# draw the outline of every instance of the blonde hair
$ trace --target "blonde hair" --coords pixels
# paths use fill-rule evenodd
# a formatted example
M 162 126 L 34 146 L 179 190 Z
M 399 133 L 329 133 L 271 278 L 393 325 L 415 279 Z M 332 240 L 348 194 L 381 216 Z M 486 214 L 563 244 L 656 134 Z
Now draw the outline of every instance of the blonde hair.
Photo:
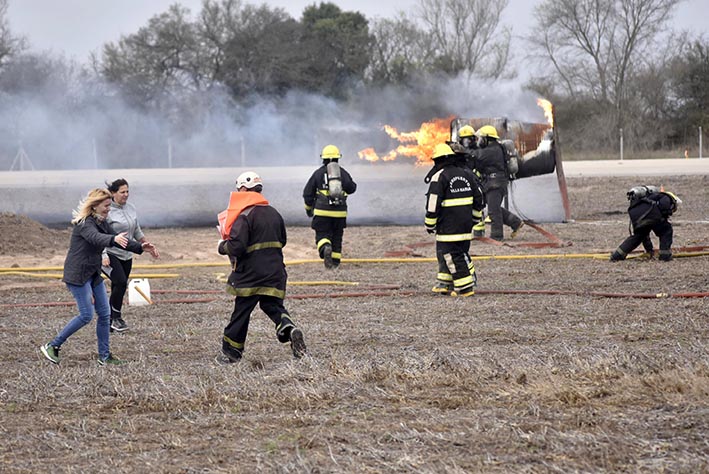
M 87 196 L 80 201 L 78 207 L 72 211 L 72 224 L 76 224 L 83 223 L 86 218 L 91 215 L 94 215 L 96 206 L 107 199 L 111 199 L 111 194 L 107 189 L 101 188 L 96 188 L 88 192 Z

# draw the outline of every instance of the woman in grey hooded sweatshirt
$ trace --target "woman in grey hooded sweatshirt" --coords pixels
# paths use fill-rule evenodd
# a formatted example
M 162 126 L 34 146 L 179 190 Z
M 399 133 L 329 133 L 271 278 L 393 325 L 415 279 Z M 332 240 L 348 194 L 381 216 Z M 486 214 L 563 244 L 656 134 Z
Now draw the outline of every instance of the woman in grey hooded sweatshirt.
M 122 332 L 129 329 L 122 316 L 122 306 L 132 267 L 132 253 L 123 249 L 115 247 L 110 247 L 105 250 L 103 257 L 103 265 L 104 271 L 109 277 L 111 281 L 110 309 L 111 313 L 110 320 L 110 326 L 112 331 Z M 144 243 L 148 242 L 139 224 L 135 205 L 128 203 L 129 191 L 128 182 L 122 178 L 106 184 L 113 198 L 107 219 L 116 233 L 125 233 L 129 239 Z M 159 251 L 152 245 L 148 248 L 151 255 L 155 258 L 159 258 Z

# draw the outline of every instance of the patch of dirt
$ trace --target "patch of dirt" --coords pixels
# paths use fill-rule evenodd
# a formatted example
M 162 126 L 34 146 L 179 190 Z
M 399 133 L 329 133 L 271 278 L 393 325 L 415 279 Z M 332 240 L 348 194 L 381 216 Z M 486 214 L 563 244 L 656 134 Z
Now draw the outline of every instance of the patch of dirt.
M 65 248 L 68 243 L 68 231 L 63 231 L 51 229 L 25 216 L 4 212 L 0 214 L 0 255 L 6 256 L 20 254 L 38 254 L 44 252 L 53 253 L 55 248 Z

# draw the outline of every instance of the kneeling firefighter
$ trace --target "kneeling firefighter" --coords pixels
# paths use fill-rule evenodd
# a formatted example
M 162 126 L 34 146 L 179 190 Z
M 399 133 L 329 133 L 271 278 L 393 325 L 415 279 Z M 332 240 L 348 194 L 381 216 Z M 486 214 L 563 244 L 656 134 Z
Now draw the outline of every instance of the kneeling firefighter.
M 476 285 L 475 269 L 469 253 L 473 225 L 481 220 L 484 202 L 478 179 L 471 169 L 461 164 L 459 158 L 448 144 L 440 144 L 435 147 L 432 158 L 434 162 L 434 172 L 430 177 L 425 216 L 425 227 L 428 233 L 436 233 L 436 252 L 438 263 L 438 272 L 432 292 L 445 295 L 472 296 Z
M 342 156 L 339 149 L 334 145 L 326 145 L 321 152 L 322 164 L 312 175 L 306 184 L 303 193 L 306 214 L 312 218 L 311 228 L 315 231 L 315 239 L 320 258 L 323 259 L 325 267 L 329 269 L 338 267 L 342 257 L 342 243 L 347 214 L 347 197 L 356 191 L 357 186 L 348 172 L 339 165 L 339 160 Z
M 628 191 L 627 196 L 629 203 L 628 212 L 630 219 L 629 230 L 631 235 L 610 255 L 610 261 L 624 260 L 630 252 L 642 244 L 645 250 L 652 258 L 653 252 L 653 246 L 649 233 L 654 232 L 659 238 L 659 260 L 664 261 L 672 260 L 671 247 L 673 236 L 673 227 L 668 218 L 677 210 L 677 204 L 682 202 L 675 194 L 659 189 L 654 186 L 637 186 Z

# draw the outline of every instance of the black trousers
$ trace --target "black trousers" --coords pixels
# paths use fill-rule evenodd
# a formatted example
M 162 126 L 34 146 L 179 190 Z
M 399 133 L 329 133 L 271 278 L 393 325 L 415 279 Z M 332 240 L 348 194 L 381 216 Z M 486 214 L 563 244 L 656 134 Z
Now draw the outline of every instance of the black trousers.
M 325 244 L 329 243 L 332 247 L 332 259 L 334 264 L 338 265 L 342 257 L 342 246 L 344 230 L 346 226 L 346 218 L 338 218 L 318 216 L 314 216 L 312 220 L 311 227 L 315 232 L 315 239 L 320 258 L 324 258 L 322 249 Z
M 283 299 L 272 296 L 260 295 L 253 295 L 245 297 L 236 296 L 233 310 L 229 324 L 224 328 L 223 348 L 230 350 L 236 350 L 240 353 L 243 352 L 251 315 L 257 304 L 275 324 L 277 336 L 280 342 L 288 342 L 290 339 L 290 330 L 294 325 L 283 303 Z
M 447 285 L 458 291 L 466 291 L 474 287 L 476 282 L 474 265 L 469 255 L 470 240 L 456 242 L 436 242 L 436 252 L 438 263 L 438 268 L 437 281 Z
M 659 255 L 661 259 L 669 259 L 671 256 L 671 247 L 673 240 L 673 229 L 671 223 L 665 219 L 647 226 L 635 228 L 632 234 L 621 243 L 615 253 L 617 259 L 623 259 L 642 243 L 649 241 L 650 232 L 654 232 L 659 238 Z M 648 245 L 645 243 L 645 249 L 648 250 Z
M 111 270 L 110 278 L 111 282 L 111 291 L 109 300 L 111 311 L 111 320 L 118 318 L 122 318 L 121 313 L 123 301 L 131 271 L 133 259 L 122 260 L 113 255 L 109 254 Z
M 522 221 L 519 217 L 502 206 L 502 203 L 507 194 L 507 185 L 488 189 L 485 193 L 488 209 L 488 213 L 492 221 L 491 226 L 491 238 L 497 240 L 503 240 L 503 224 L 515 229 L 521 225 Z

